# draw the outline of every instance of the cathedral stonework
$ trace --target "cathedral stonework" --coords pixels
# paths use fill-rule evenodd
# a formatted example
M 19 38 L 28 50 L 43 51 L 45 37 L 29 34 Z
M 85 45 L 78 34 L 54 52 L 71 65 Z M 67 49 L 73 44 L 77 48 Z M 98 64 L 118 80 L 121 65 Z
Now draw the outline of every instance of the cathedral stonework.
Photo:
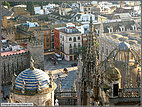
M 107 56 L 103 57 L 97 53 L 99 48 L 97 44 L 96 44 L 98 40 L 97 41 L 96 31 L 95 33 L 92 22 L 90 18 L 90 31 L 88 37 L 88 41 L 86 55 L 81 54 L 79 55 L 78 64 L 78 73 L 77 71 L 78 79 L 78 89 L 77 93 L 78 97 L 78 104 L 81 105 L 122 105 L 124 104 L 129 105 L 133 104 L 134 105 L 140 104 L 140 69 L 141 71 L 140 62 L 140 58 L 136 51 L 133 50 L 129 44 L 123 41 L 120 43 L 115 47 L 113 49 Z M 104 35 L 103 34 L 103 30 L 101 29 L 102 31 L 100 36 Z

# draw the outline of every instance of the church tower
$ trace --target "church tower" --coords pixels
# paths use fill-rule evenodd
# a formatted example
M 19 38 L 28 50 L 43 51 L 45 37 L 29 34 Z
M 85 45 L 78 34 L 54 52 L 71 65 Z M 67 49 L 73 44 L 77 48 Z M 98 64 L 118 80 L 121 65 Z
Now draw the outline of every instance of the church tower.
M 30 54 L 33 58 L 36 63 L 35 66 L 36 67 L 40 69 L 44 70 L 44 42 L 41 40 L 34 38 L 36 39 L 31 39 L 30 42 L 29 41 L 27 47 L 30 53 Z
M 96 42 L 97 44 L 97 38 L 96 33 L 94 37 L 94 26 L 92 22 L 92 15 L 90 18 L 90 22 L 89 29 L 90 29 L 88 37 L 87 52 L 85 58 L 82 59 L 83 65 L 82 64 L 82 69 L 79 71 L 82 72 L 80 77 L 80 104 L 83 105 L 94 105 L 95 103 L 96 101 L 96 103 L 100 101 L 100 93 L 99 89 L 100 91 L 99 85 L 100 79 L 100 75 L 98 67 L 98 60 L 97 51 L 97 47 Z

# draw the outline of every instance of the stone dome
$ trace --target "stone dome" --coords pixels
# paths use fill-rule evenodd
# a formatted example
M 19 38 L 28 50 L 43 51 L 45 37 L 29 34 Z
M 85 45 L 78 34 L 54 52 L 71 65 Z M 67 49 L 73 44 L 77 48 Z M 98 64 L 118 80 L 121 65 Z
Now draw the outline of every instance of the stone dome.
M 115 67 L 110 67 L 106 70 L 105 75 L 105 79 L 109 81 L 109 82 L 116 81 L 120 81 L 118 80 L 122 77 L 121 76 L 119 69 Z
M 20 73 L 17 77 L 15 81 L 14 87 L 14 91 L 19 94 L 23 88 L 24 87 L 25 92 L 29 92 L 29 94 L 34 93 L 34 94 L 38 92 L 37 91 L 39 88 L 40 86 L 40 90 L 47 90 L 45 89 L 49 88 L 50 82 L 50 78 L 48 74 L 47 74 L 43 71 L 39 69 L 33 68 L 35 69 L 29 69 L 31 68 L 27 69 Z
M 121 42 L 118 46 L 118 50 L 123 51 L 129 51 L 130 47 L 130 44 L 127 43 L 123 41 L 124 42 Z

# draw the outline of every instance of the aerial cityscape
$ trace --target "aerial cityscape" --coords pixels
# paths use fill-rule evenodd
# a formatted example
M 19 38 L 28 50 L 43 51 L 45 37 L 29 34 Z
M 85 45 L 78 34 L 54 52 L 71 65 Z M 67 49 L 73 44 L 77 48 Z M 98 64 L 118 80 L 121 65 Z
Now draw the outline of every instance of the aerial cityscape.
M 128 106 L 132 105 L 137 106 L 141 105 L 141 90 L 140 86 L 141 78 L 141 2 L 139 1 L 74 1 L 66 2 L 68 1 L 58 2 L 54 1 L 34 2 L 31 1 L 27 2 L 22 2 L 2 1 L 1 4 L 2 19 L 1 34 L 1 41 L 2 45 L 1 48 L 1 87 L 1 103 L 17 104 L 24 103 L 31 103 L 35 106 L 60 106 L 69 105 L 76 106 L 74 105 L 95 106 L 108 106 L 112 105 L 117 106 L 124 105 Z

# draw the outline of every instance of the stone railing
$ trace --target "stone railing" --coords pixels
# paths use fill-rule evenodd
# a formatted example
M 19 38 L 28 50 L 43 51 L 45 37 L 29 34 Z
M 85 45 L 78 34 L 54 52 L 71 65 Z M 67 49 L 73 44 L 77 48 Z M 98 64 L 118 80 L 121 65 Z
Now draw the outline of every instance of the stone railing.
M 60 91 L 55 91 L 55 96 L 58 97 L 76 97 L 76 92 L 72 90 L 66 90 L 59 92 Z
M 119 97 L 123 98 L 121 97 L 128 97 L 126 98 L 131 97 L 140 97 L 140 88 L 124 88 L 126 89 L 119 90 L 118 98 Z

